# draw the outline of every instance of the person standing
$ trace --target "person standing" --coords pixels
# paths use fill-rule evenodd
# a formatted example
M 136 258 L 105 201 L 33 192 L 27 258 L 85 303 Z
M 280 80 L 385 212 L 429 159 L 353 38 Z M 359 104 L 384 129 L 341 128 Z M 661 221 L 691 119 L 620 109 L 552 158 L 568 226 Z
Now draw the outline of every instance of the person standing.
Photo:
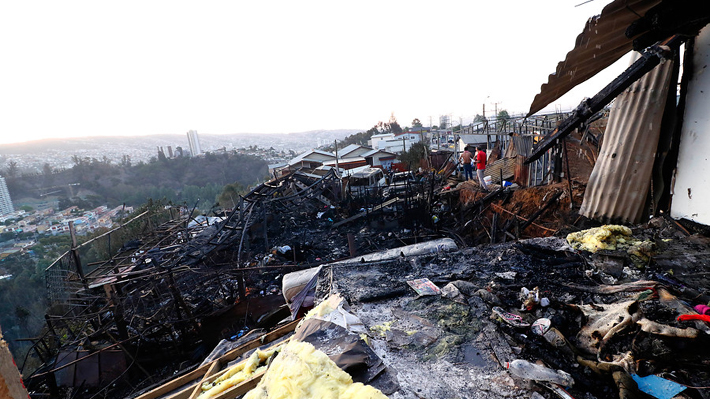
M 464 174 L 464 181 L 468 181 L 469 179 L 473 180 L 473 168 L 472 164 L 473 156 L 469 150 L 467 146 L 461 156 L 460 154 L 459 161 L 463 164 Z
M 486 168 L 487 155 L 485 151 L 482 146 L 477 146 L 477 152 L 475 157 L 476 161 L 477 177 L 480 185 L 483 190 L 487 191 L 488 189 L 484 179 L 484 172 Z

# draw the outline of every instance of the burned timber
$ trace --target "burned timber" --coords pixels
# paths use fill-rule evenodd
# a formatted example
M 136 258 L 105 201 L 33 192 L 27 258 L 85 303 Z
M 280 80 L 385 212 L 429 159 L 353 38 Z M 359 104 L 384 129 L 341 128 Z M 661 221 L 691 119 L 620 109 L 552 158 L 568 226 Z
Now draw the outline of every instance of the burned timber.
M 316 150 L 293 159 L 285 169 L 241 198 L 237 208 L 213 217 L 193 217 L 189 209 L 155 207 L 89 243 L 74 247 L 46 270 L 51 305 L 44 334 L 33 339 L 35 354 L 45 363 L 38 371 L 23 370 L 28 389 L 34 397 L 232 398 L 270 392 L 273 370 L 289 371 L 278 362 L 294 358 L 305 342 L 331 357 L 350 385 L 363 383 L 393 398 L 618 397 L 709 398 L 710 298 L 707 255 L 709 251 L 706 187 L 695 171 L 704 169 L 708 148 L 695 144 L 709 128 L 704 64 L 710 37 L 710 7 L 702 2 L 614 1 L 589 22 L 571 52 L 534 101 L 528 117 L 461 127 L 460 136 L 485 136 L 489 190 L 462 179 L 457 170 L 458 149 L 426 152 L 397 185 L 392 174 L 386 186 L 376 183 L 385 168 L 366 168 L 354 173 L 355 164 L 386 161 L 391 154 L 384 150 L 355 148 L 351 159 Z M 634 48 L 642 56 L 602 91 L 567 115 L 531 115 Z M 105 254 L 105 261 L 83 265 L 81 255 L 90 250 Z

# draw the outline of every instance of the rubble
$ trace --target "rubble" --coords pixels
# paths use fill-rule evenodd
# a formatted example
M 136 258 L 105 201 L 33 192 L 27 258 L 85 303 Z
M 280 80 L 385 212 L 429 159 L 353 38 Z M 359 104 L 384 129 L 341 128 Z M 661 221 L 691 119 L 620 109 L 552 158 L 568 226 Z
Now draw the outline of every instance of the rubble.
M 246 365 L 253 349 L 268 351 L 286 339 L 309 342 L 332 358 L 356 380 L 373 386 L 391 398 L 454 397 L 488 398 L 558 396 L 601 398 L 638 391 L 635 379 L 658 374 L 689 386 L 704 386 L 710 378 L 705 371 L 709 329 L 691 307 L 706 304 L 705 257 L 710 241 L 697 237 L 688 240 L 682 228 L 661 216 L 643 226 L 616 228 L 624 234 L 602 249 L 570 245 L 569 237 L 584 237 L 584 233 L 566 234 L 579 228 L 568 216 L 569 197 L 564 184 L 523 189 L 501 188 L 485 195 L 469 182 L 433 194 L 430 201 L 423 183 L 399 198 L 350 197 L 333 171 L 318 176 L 297 172 L 257 187 L 219 222 L 186 228 L 182 221 L 171 219 L 84 275 L 86 285 L 77 274 L 68 280 L 80 283 L 70 303 L 89 304 L 82 329 L 71 328 L 66 318 L 50 318 L 54 328 L 73 333 L 61 342 L 64 349 L 77 344 L 94 354 L 115 351 L 126 356 L 124 370 L 138 386 L 123 388 L 121 395 L 149 399 L 161 397 L 193 397 L 218 386 L 214 383 L 236 364 Z M 518 358 L 568 373 L 575 384 L 567 389 L 551 383 L 526 381 L 506 371 L 505 364 Z M 252 361 L 250 371 L 232 379 L 227 397 L 235 397 L 256 387 L 266 368 Z M 27 380 L 36 390 L 48 376 L 66 374 L 65 363 L 54 362 Z M 633 248 L 638 241 L 654 244 L 642 263 Z M 431 176 L 430 186 L 441 187 L 449 181 Z M 307 315 L 300 330 L 289 320 Z M 59 390 L 77 385 L 59 377 Z M 348 366 L 337 359 L 367 359 Z M 428 209 L 443 221 L 438 223 L 422 211 Z M 512 240 L 530 234 L 544 237 Z M 499 243 L 469 247 L 482 241 Z M 490 225 L 496 213 L 498 226 Z M 100 289 L 111 295 L 94 295 Z
M 351 186 L 351 177 L 334 168 L 296 169 L 257 186 L 238 201 L 238 207 L 215 218 L 195 217 L 189 211 L 145 213 L 92 244 L 109 247 L 109 257 L 89 267 L 80 260 L 88 247 L 74 247 L 47 270 L 54 308 L 44 335 L 36 342 L 46 364 L 27 378 L 30 391 L 58 395 L 153 398 L 258 397 L 284 391 L 277 381 L 294 377 L 302 362 L 318 363 L 316 372 L 334 375 L 342 384 L 332 390 L 344 393 L 356 384 L 377 397 L 405 398 L 630 397 L 651 391 L 653 376 L 687 387 L 680 395 L 708 398 L 702 387 L 710 385 L 707 355 L 710 328 L 702 314 L 709 301 L 706 267 L 710 241 L 662 215 L 637 226 L 603 226 L 575 214 L 586 189 L 584 178 L 570 178 L 570 157 L 559 150 L 541 165 L 542 169 L 509 186 L 504 179 L 520 177 L 509 156 L 502 159 L 488 193 L 472 182 L 461 182 L 448 155 L 437 154 L 437 167 L 409 174 L 405 182 L 387 190 L 380 183 Z M 119 355 L 110 374 L 87 378 L 88 364 Z M 313 379 L 301 382 L 292 392 L 317 392 L 321 387 Z M 124 231 L 135 225 L 141 233 L 129 237 Z M 529 182 L 553 182 L 543 186 L 522 187 Z M 564 157 L 567 182 L 559 178 Z M 511 140 L 523 152 L 525 140 Z

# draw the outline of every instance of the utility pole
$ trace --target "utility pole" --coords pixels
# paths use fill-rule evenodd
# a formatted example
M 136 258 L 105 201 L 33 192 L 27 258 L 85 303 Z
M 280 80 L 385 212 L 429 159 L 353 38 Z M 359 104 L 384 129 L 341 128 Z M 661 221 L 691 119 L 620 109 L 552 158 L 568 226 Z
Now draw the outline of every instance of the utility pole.
M 339 177 L 340 175 L 339 166 L 337 146 L 337 140 L 334 140 L 335 154 L 336 168 L 336 172 Z

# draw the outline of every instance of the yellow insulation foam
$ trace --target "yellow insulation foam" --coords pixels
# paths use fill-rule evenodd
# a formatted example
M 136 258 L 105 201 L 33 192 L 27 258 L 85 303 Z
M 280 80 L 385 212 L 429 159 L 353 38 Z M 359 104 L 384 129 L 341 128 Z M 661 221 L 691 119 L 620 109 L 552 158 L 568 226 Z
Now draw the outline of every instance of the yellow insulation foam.
M 297 341 L 290 341 L 283 349 L 279 355 L 275 358 L 257 386 L 245 395 L 243 399 L 386 399 L 387 397 L 375 388 L 359 383 L 353 383 L 350 375 L 343 371 L 324 353 L 315 349 L 311 344 Z
M 599 250 L 617 250 L 617 246 L 622 246 L 630 244 L 635 241 L 631 236 L 632 232 L 629 227 L 618 225 L 606 225 L 599 227 L 568 234 L 567 239 L 568 243 L 575 249 L 580 250 L 584 250 L 590 252 L 595 252 Z
M 281 348 L 274 348 L 264 351 L 258 350 L 253 353 L 247 360 L 229 368 L 225 373 L 211 382 L 202 383 L 202 391 L 198 397 L 200 399 L 205 399 L 213 397 L 265 370 L 265 361 Z

